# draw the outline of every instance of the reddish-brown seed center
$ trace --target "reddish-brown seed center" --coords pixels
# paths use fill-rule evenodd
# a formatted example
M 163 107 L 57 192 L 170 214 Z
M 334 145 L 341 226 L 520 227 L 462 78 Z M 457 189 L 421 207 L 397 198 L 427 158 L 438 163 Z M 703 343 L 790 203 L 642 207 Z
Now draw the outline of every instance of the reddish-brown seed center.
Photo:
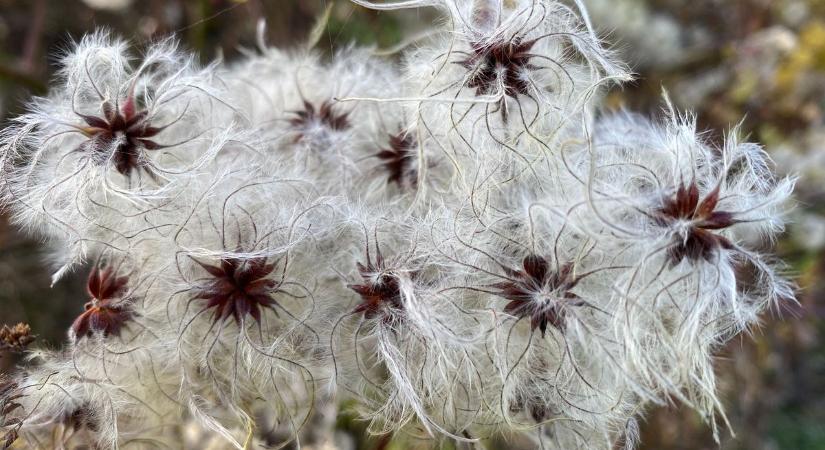
M 276 263 L 268 263 L 266 257 L 244 258 L 237 258 L 232 257 L 222 259 L 219 265 L 210 265 L 195 261 L 208 272 L 209 276 L 199 282 L 195 289 L 197 298 L 207 300 L 203 310 L 214 309 L 214 322 L 225 321 L 232 316 L 239 325 L 249 315 L 256 321 L 260 322 L 263 307 L 272 309 L 278 305 L 272 296 L 278 289 L 279 283 L 269 277 L 275 270 Z
M 71 333 L 77 338 L 91 335 L 95 333 L 100 333 L 104 336 L 119 335 L 122 328 L 132 317 L 132 311 L 121 297 L 125 294 L 128 281 L 128 277 L 118 277 L 112 268 L 107 267 L 102 269 L 96 268 L 91 272 L 87 284 L 87 291 L 91 299 L 85 306 L 85 310 L 72 324 Z
M 89 139 L 80 145 L 79 149 L 90 155 L 97 164 L 104 164 L 111 160 L 120 174 L 130 176 L 133 171 L 144 168 L 146 164 L 140 150 L 156 150 L 164 147 L 151 139 L 161 132 L 164 128 L 154 127 L 149 123 L 147 110 L 137 111 L 134 95 L 130 93 L 121 107 L 106 101 L 102 104 L 102 116 L 80 115 L 87 126 L 79 128 Z
M 361 296 L 361 303 L 354 309 L 353 313 L 363 313 L 365 318 L 370 319 L 379 317 L 386 322 L 391 322 L 397 317 L 393 314 L 404 310 L 400 284 L 399 275 L 387 269 L 383 256 L 379 255 L 374 265 L 370 260 L 366 265 L 357 262 L 358 272 L 362 279 L 362 283 L 347 286 Z M 410 275 L 415 277 L 415 272 Z
M 457 62 L 471 72 L 467 86 L 476 89 L 476 95 L 491 95 L 500 94 L 514 98 L 520 95 L 528 95 L 530 88 L 530 82 L 528 76 L 528 71 L 538 69 L 530 61 L 533 56 L 530 52 L 535 42 L 534 40 L 523 40 L 517 37 L 508 42 L 498 42 L 491 44 L 473 43 L 471 56 Z
M 321 127 L 335 131 L 343 131 L 350 128 L 349 113 L 339 113 L 336 109 L 335 104 L 328 100 L 323 102 L 318 109 L 310 102 L 304 100 L 304 109 L 292 112 L 293 117 L 288 121 L 296 133 L 295 142 L 299 142 L 312 133 L 313 129 L 317 127 Z
M 389 147 L 383 149 L 374 155 L 382 161 L 382 165 L 388 174 L 387 183 L 396 183 L 399 187 L 410 186 L 415 187 L 417 180 L 417 175 L 412 167 L 415 156 L 415 150 L 416 142 L 410 134 L 405 132 L 389 136 Z
M 521 268 L 516 269 L 504 268 L 508 280 L 492 285 L 497 290 L 496 295 L 509 300 L 503 311 L 517 317 L 530 317 L 532 330 L 539 329 L 544 337 L 548 324 L 560 330 L 564 329 L 564 308 L 568 306 L 578 306 L 582 303 L 579 297 L 570 291 L 579 282 L 573 275 L 573 265 L 569 263 L 561 266 L 558 271 L 551 270 L 550 263 L 543 257 L 535 255 L 529 255 L 523 259 Z
M 737 221 L 730 212 L 717 210 L 719 200 L 720 186 L 717 187 L 700 200 L 699 187 L 694 181 L 687 186 L 681 184 L 672 195 L 664 199 L 661 206 L 655 211 L 655 221 L 660 226 L 675 229 L 672 245 L 667 251 L 672 264 L 677 264 L 684 259 L 695 262 L 701 259 L 711 261 L 719 249 L 731 249 L 734 245 L 726 238 L 714 232 L 734 225 Z

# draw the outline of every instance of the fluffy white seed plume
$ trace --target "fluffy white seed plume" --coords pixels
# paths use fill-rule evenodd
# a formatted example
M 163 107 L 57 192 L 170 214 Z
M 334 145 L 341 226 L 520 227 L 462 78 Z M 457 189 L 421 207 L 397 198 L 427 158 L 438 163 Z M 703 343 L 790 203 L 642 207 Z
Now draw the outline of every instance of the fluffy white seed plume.
M 218 103 L 209 82 L 209 71 L 197 69 L 192 56 L 178 52 L 173 41 L 164 41 L 152 46 L 139 61 L 134 61 L 127 51 L 125 42 L 113 39 L 104 31 L 84 37 L 62 60 L 56 86 L 49 97 L 33 99 L 29 113 L 18 117 L 3 132 L 3 180 L 5 204 L 12 210 L 16 222 L 26 229 L 66 242 L 64 269 L 83 260 L 95 245 L 122 248 L 142 229 L 142 217 L 151 211 L 158 201 L 174 195 L 175 183 L 171 183 L 170 176 L 195 168 L 213 155 L 208 151 L 212 112 Z
M 0 420 L 7 448 L 16 441 L 45 449 L 75 441 L 107 448 L 154 448 L 186 442 L 234 448 L 307 444 L 320 412 L 349 404 L 374 434 L 472 442 L 498 434 L 523 436 L 545 449 L 633 448 L 638 441 L 638 416 L 648 404 L 680 399 L 713 423 L 723 408 L 716 394 L 712 355 L 721 343 L 754 324 L 765 307 L 794 298 L 791 287 L 754 237 L 770 241 L 783 227 L 782 213 L 794 181 L 776 178 L 762 148 L 738 141 L 735 131 L 720 147 L 704 141 L 690 115 L 678 115 L 670 105 L 662 122 L 626 113 L 594 115 L 603 89 L 630 76 L 597 36 L 582 5 L 548 0 L 405 0 L 384 3 L 354 0 L 359 5 L 385 10 L 430 6 L 442 11 L 444 22 L 395 62 L 371 48 L 349 48 L 326 58 L 307 49 L 289 52 L 261 46 L 236 63 L 199 67 L 171 41 L 153 43 L 136 59 L 124 43 L 100 32 L 86 37 L 62 58 L 63 67 L 49 97 L 38 99 L 1 134 L 3 203 L 21 227 L 45 237 L 60 251 L 56 277 L 89 261 L 88 303 L 71 328 L 64 351 L 34 351 L 21 374 L 0 383 Z
M 352 239 L 347 266 L 350 282 L 340 295 L 353 305 L 335 325 L 331 337 L 336 376 L 347 396 L 354 396 L 362 405 L 361 409 L 371 421 L 371 427 L 378 434 L 394 433 L 408 425 L 431 434 L 437 432 L 462 440 L 461 432 L 466 431 L 482 413 L 482 382 L 474 357 L 485 333 L 486 314 L 463 309 L 462 300 L 451 287 L 450 278 L 462 275 L 463 269 L 452 274 L 449 261 L 437 255 L 425 238 L 434 224 L 432 220 L 408 218 L 403 224 L 383 216 L 376 220 L 349 227 L 342 236 Z
M 793 187 L 793 180 L 773 177 L 767 156 L 758 145 L 739 142 L 735 131 L 719 149 L 707 143 L 696 133 L 694 118 L 677 115 L 670 105 L 664 125 L 627 113 L 605 118 L 599 125 L 583 166 L 588 168 L 588 202 L 593 205 L 589 226 L 616 235 L 614 252 L 623 252 L 634 267 L 616 280 L 614 296 L 616 303 L 616 335 L 624 344 L 626 363 L 658 391 L 679 397 L 710 417 L 715 409 L 722 409 L 715 395 L 714 375 L 710 361 L 712 349 L 756 321 L 763 308 L 793 299 L 792 286 L 778 275 L 774 262 L 752 247 L 757 235 L 769 242 L 782 228 L 782 212 Z

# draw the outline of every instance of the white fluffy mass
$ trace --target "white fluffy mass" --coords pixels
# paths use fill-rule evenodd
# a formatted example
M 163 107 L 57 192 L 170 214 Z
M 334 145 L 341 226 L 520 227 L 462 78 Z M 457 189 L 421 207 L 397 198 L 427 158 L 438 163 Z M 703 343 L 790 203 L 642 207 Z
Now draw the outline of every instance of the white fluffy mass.
M 38 98 L 0 135 L 1 201 L 19 227 L 44 238 L 55 251 L 55 282 L 69 271 L 89 271 L 88 305 L 69 331 L 69 341 L 62 351 L 32 351 L 20 373 L 0 383 L 4 444 L 47 449 L 80 438 L 104 448 L 179 448 L 182 432 L 193 447 L 212 438 L 238 449 L 305 443 L 318 426 L 318 414 L 345 404 L 376 434 L 473 443 L 498 434 L 522 436 L 549 450 L 632 448 L 638 440 L 638 419 L 647 406 L 677 400 L 697 410 L 714 428 L 725 417 L 715 387 L 712 354 L 725 340 L 755 324 L 764 308 L 793 299 L 793 291 L 763 248 L 783 227 L 782 213 L 794 182 L 773 176 L 770 159 L 758 145 L 740 142 L 734 130 L 722 146 L 704 141 L 692 116 L 679 113 L 667 103 L 661 120 L 598 110 L 605 89 L 631 79 L 627 69 L 597 37 L 580 2 L 545 0 L 403 0 L 393 3 L 352 1 L 378 10 L 433 6 L 443 13 L 441 24 L 391 58 L 371 48 L 350 48 L 327 58 L 310 50 L 261 48 L 237 62 L 200 66 L 170 40 L 153 44 L 140 55 L 106 32 L 87 35 L 61 58 L 62 68 L 48 97 Z

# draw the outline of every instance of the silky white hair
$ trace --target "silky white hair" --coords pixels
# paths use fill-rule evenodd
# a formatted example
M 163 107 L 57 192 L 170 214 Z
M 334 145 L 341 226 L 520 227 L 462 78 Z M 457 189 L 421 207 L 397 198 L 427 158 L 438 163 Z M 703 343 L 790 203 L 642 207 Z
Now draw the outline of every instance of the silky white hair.
M 730 337 L 755 325 L 765 307 L 794 300 L 793 288 L 781 275 L 782 265 L 760 250 L 753 236 L 769 241 L 781 231 L 794 180 L 778 178 L 761 146 L 741 142 L 735 129 L 720 147 L 705 141 L 692 115 L 679 113 L 667 100 L 662 119 L 598 111 L 604 90 L 631 77 L 628 69 L 596 35 L 581 3 L 550 0 L 402 0 L 387 3 L 353 0 L 356 4 L 382 10 L 431 6 L 440 9 L 444 22 L 424 39 L 409 43 L 395 61 L 370 48 L 346 48 L 327 60 L 309 50 L 285 51 L 263 47 L 236 62 L 201 66 L 170 39 L 150 44 L 140 57 L 106 31 L 87 35 L 61 58 L 61 69 L 47 97 L 37 99 L 0 134 L 2 204 L 17 225 L 57 248 L 55 279 L 83 267 L 122 278 L 124 286 L 107 290 L 90 286 L 85 328 L 76 324 L 63 351 L 33 350 L 18 376 L 2 384 L 5 435 L 42 449 L 83 437 L 105 448 L 176 448 L 183 428 L 187 442 L 219 441 L 239 450 L 261 443 L 261 410 L 279 427 L 280 444 L 301 446 L 318 410 L 345 404 L 367 422 L 369 432 L 472 442 L 500 433 L 524 435 L 542 449 L 632 449 L 639 440 L 638 419 L 648 405 L 678 400 L 697 410 L 712 427 L 725 415 L 715 387 L 713 352 Z M 105 315 L 112 306 L 128 312 L 123 318 Z

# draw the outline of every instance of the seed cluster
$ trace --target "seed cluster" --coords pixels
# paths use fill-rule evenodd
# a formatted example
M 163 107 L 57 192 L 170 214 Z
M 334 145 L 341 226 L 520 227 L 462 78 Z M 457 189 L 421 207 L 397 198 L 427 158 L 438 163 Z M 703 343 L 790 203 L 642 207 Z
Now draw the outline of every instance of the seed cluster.
M 164 147 L 153 140 L 164 128 L 152 126 L 148 110 L 139 110 L 133 92 L 124 100 L 122 105 L 108 101 L 102 103 L 100 116 L 78 114 L 87 126 L 76 127 L 88 139 L 79 146 L 78 150 L 87 154 L 98 164 L 103 165 L 111 162 L 120 174 L 130 176 L 136 171 L 146 168 L 146 161 L 142 151 L 147 150 L 151 151 L 160 149 Z
M 93 269 L 87 281 L 87 292 L 91 300 L 85 304 L 85 310 L 73 323 L 71 327 L 71 334 L 77 338 L 91 336 L 97 332 L 105 336 L 118 335 L 123 327 L 132 317 L 132 312 L 128 304 L 124 301 L 123 296 L 127 292 L 128 276 L 117 276 L 114 269 L 110 267 Z
M 332 101 L 326 100 L 321 103 L 320 107 L 316 108 L 313 104 L 305 100 L 303 105 L 303 109 L 291 112 L 294 117 L 288 120 L 290 124 L 297 133 L 295 137 L 295 142 L 299 142 L 303 139 L 317 127 L 325 127 L 330 130 L 337 131 L 345 131 L 351 127 L 347 113 L 340 113 L 336 111 L 337 108 Z
M 415 159 L 415 150 L 416 144 L 414 138 L 409 134 L 402 132 L 389 136 L 389 146 L 376 153 L 375 157 L 381 160 L 383 167 L 388 174 L 387 183 L 394 183 L 401 188 L 408 184 L 414 186 L 417 178 L 412 166 Z
M 205 310 L 214 309 L 213 322 L 225 321 L 231 317 L 240 325 L 249 315 L 257 322 L 261 321 L 262 310 L 266 308 L 273 309 L 277 304 L 273 297 L 278 287 L 278 282 L 271 278 L 276 265 L 268 262 L 266 256 L 246 259 L 238 258 L 223 258 L 218 265 L 213 265 L 197 262 L 210 276 L 197 284 L 195 298 L 206 300 Z
M 573 276 L 573 263 L 567 263 L 553 271 L 549 261 L 543 257 L 535 255 L 528 255 L 523 259 L 522 268 L 516 269 L 504 268 L 509 280 L 493 284 L 497 290 L 496 295 L 509 300 L 503 311 L 518 317 L 525 317 L 530 319 L 532 329 L 539 329 L 544 338 L 548 324 L 561 331 L 564 327 L 564 311 L 566 307 L 582 305 L 581 298 L 571 291 L 579 281 Z
M 732 212 L 717 210 L 720 192 L 718 187 L 711 191 L 700 201 L 699 188 L 694 181 L 686 186 L 681 184 L 673 195 L 664 199 L 663 204 L 655 213 L 656 221 L 663 226 L 684 226 L 684 230 L 680 230 L 673 238 L 673 245 L 667 250 L 672 263 L 676 264 L 685 259 L 695 263 L 702 258 L 710 263 L 720 249 L 730 250 L 734 248 L 733 244 L 725 237 L 715 232 L 730 227 L 737 223 Z
M 400 59 L 379 56 L 374 49 L 351 47 L 324 58 L 315 51 L 283 52 L 270 48 L 203 67 L 171 41 L 150 43 L 140 59 L 130 56 L 126 43 L 99 32 L 85 37 L 65 58 L 52 93 L 0 133 L 0 207 L 27 229 L 41 233 L 55 250 L 56 279 L 92 260 L 85 309 L 71 326 L 65 349 L 33 351 L 13 384 L 0 384 L 4 444 L 56 448 L 231 448 L 316 446 L 308 434 L 332 434 L 325 412 L 350 404 L 371 433 L 401 448 L 430 435 L 436 445 L 486 445 L 474 441 L 501 433 L 549 450 L 610 450 L 635 439 L 636 420 L 650 404 L 682 399 L 711 422 L 719 412 L 712 350 L 751 325 L 765 307 L 793 297 L 793 291 L 763 252 L 749 249 L 748 234 L 773 236 L 783 223 L 782 210 L 794 183 L 770 175 L 766 152 L 732 137 L 718 149 L 702 139 L 691 116 L 672 111 L 661 121 L 626 113 L 597 113 L 605 89 L 630 75 L 570 3 L 553 0 L 411 0 L 378 3 L 354 0 L 365 7 L 440 6 L 445 26 L 406 50 Z M 0 328 L 0 349 L 30 352 L 31 329 L 22 325 Z

